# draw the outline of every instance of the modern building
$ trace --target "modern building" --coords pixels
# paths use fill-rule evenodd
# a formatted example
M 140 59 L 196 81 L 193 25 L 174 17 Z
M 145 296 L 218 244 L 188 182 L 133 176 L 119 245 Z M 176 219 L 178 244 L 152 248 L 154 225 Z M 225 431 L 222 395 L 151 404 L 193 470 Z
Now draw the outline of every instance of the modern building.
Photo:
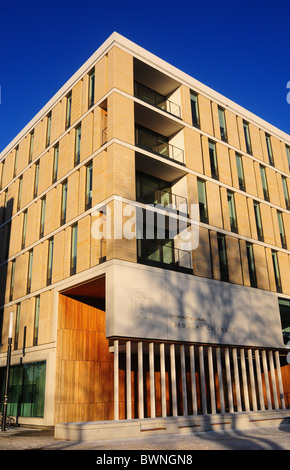
M 105 42 L 14 139 L 0 155 L 0 266 L 1 344 L 0 383 L 3 399 L 10 318 L 13 312 L 12 349 L 7 411 L 21 424 L 55 426 L 60 435 L 75 436 L 68 423 L 94 423 L 96 436 L 106 437 L 106 431 L 140 436 L 147 432 L 181 432 L 205 429 L 201 426 L 227 426 L 286 417 L 290 407 L 290 369 L 287 345 L 290 338 L 290 136 L 118 34 L 114 33 Z

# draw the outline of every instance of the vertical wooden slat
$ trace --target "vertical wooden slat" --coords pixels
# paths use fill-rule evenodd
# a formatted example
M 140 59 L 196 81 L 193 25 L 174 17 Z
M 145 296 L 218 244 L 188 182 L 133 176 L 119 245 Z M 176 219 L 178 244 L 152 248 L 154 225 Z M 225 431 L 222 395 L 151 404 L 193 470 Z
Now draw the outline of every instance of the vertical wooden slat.
M 172 404 L 173 416 L 177 416 L 178 412 L 177 411 L 177 398 L 176 381 L 176 377 L 175 358 L 175 346 L 174 344 L 170 344 L 170 354 L 171 374 L 172 396 Z
M 256 371 L 258 386 L 259 395 L 260 409 L 261 411 L 265 410 L 264 398 L 263 393 L 262 378 L 261 371 L 259 354 L 259 350 L 255 350 Z
M 250 348 L 248 351 L 248 359 L 250 378 L 251 385 L 252 399 L 252 403 L 253 411 L 257 411 L 257 402 L 256 393 L 254 376 L 253 363 L 252 351 Z
M 194 347 L 193 345 L 189 347 L 190 353 L 190 360 L 191 380 L 192 399 L 193 413 L 195 415 L 197 415 L 198 414 L 197 401 L 196 382 L 195 373 L 195 360 Z
M 151 342 L 149 345 L 149 364 L 150 384 L 150 402 L 151 418 L 155 418 L 156 416 L 155 392 L 155 381 L 154 374 L 155 376 L 154 363 L 154 343 Z
M 225 348 L 225 361 L 226 369 L 227 387 L 228 393 L 229 411 L 232 413 L 234 411 L 233 400 L 233 395 L 231 377 L 230 363 L 229 348 Z
M 183 407 L 183 415 L 186 416 L 188 415 L 187 393 L 186 382 L 186 373 L 185 356 L 185 352 L 184 345 L 181 345 L 180 348 L 180 355 L 181 367 L 182 387 Z
M 132 402 L 131 395 L 131 342 L 127 340 L 126 345 L 126 387 L 127 393 L 126 398 L 127 418 L 127 419 L 131 419 L 132 417 L 132 413 L 131 406 Z
M 118 340 L 115 340 L 114 343 L 114 419 L 117 420 L 119 419 L 119 345 Z
M 217 365 L 218 377 L 219 387 L 220 403 L 221 413 L 225 413 L 225 406 L 224 393 L 223 382 L 222 371 L 221 356 L 221 352 L 219 346 L 216 350 Z
M 206 385 L 205 376 L 204 357 L 204 353 L 203 346 L 199 346 L 199 354 L 200 374 L 201 390 L 202 408 L 203 414 L 207 414 L 207 410 L 206 393 Z
M 165 347 L 164 343 L 160 343 L 160 364 L 161 384 L 161 401 L 162 413 L 162 417 L 166 417 L 167 416 L 166 405 L 166 390 L 165 369 Z
M 243 394 L 244 398 L 245 408 L 246 411 L 250 411 L 249 395 L 248 388 L 248 383 L 246 370 L 245 355 L 244 349 L 241 349 L 240 351 L 241 363 L 242 374 L 243 386 Z
M 275 358 L 277 374 L 278 379 L 279 391 L 282 409 L 286 409 L 283 384 L 281 372 L 280 361 L 279 356 L 279 352 L 277 351 L 275 351 Z
M 279 409 L 279 404 L 278 400 L 277 387 L 275 375 L 274 363 L 273 359 L 273 355 L 272 351 L 269 351 L 269 358 L 271 377 L 273 394 L 274 398 L 274 403 L 275 409 Z
M 264 349 L 262 352 L 263 369 L 264 371 L 264 377 L 266 390 L 267 402 L 267 406 L 268 410 L 272 410 L 271 395 L 269 382 L 268 369 L 267 361 L 266 352 Z
M 239 371 L 238 367 L 237 350 L 235 347 L 232 352 L 233 356 L 234 371 L 235 381 L 235 385 L 237 404 L 237 411 L 240 412 L 242 411 L 241 397 L 240 386 Z
M 138 405 L 139 413 L 139 419 L 143 419 L 144 417 L 144 402 L 143 381 L 143 346 L 142 342 L 139 342 L 138 345 L 138 397 L 139 407 Z
M 215 392 L 214 375 L 213 360 L 212 351 L 212 347 L 208 347 L 208 357 L 209 377 L 210 390 L 211 404 L 211 414 L 216 414 L 216 405 Z

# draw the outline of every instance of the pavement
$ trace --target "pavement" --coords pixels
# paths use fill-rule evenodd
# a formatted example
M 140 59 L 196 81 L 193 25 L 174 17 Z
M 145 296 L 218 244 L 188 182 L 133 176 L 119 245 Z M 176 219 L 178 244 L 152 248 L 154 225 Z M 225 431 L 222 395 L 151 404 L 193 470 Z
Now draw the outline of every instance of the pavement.
M 54 434 L 52 430 L 20 427 L 7 428 L 5 432 L 0 432 L 0 451 L 15 451 L 28 450 L 41 451 L 45 450 L 58 451 L 94 451 L 93 456 L 95 464 L 97 456 L 104 456 L 117 455 L 126 455 L 137 456 L 136 460 L 140 459 L 140 455 L 147 451 L 151 455 L 179 453 L 190 455 L 195 451 L 202 451 L 217 450 L 221 451 L 276 450 L 290 450 L 290 424 L 282 424 L 278 426 L 252 427 L 239 430 L 229 430 L 171 435 L 148 436 L 140 438 L 104 440 L 84 442 L 67 441 L 54 439 Z M 18 456 L 22 461 L 25 453 L 20 452 Z M 70 459 L 76 458 L 76 453 L 70 453 Z M 49 454 L 45 453 L 45 461 Z M 109 464 L 114 462 L 102 462 Z

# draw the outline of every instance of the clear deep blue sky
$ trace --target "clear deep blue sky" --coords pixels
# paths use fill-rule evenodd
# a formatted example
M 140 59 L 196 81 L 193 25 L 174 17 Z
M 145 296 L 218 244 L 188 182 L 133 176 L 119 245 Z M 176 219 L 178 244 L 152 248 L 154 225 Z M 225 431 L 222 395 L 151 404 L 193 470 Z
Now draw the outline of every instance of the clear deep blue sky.
M 131 1 L 53 0 L 47 2 L 29 1 L 2 2 L 0 14 L 1 21 L 0 34 L 0 77 L 1 93 L 0 116 L 0 152 L 10 142 L 72 75 L 115 30 L 119 33 L 259 116 L 289 134 L 290 130 L 290 106 L 287 102 L 287 85 L 290 80 L 290 0 L 263 1 L 257 0 L 218 1 L 200 0 L 153 1 L 135 2 Z

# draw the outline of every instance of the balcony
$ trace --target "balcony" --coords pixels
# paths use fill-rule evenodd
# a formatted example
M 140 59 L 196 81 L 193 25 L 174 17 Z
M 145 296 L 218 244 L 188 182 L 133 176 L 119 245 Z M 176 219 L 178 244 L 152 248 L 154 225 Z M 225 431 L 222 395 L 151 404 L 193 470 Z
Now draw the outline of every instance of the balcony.
M 134 95 L 138 98 L 153 106 L 157 107 L 162 110 L 176 117 L 181 118 L 181 107 L 176 103 L 168 99 L 164 96 L 157 92 L 139 83 L 135 82 L 134 87 Z
M 184 151 L 168 142 L 168 138 L 147 129 L 146 128 L 136 127 L 135 132 L 135 145 L 143 149 L 163 157 L 174 161 L 183 165 L 185 164 L 184 159 Z
M 139 263 L 166 269 L 182 272 L 189 274 L 193 273 L 192 259 L 191 252 L 179 249 L 174 247 L 174 240 L 153 240 L 143 239 L 137 241 L 137 258 Z
M 144 204 L 157 205 L 163 207 L 170 212 L 171 211 L 187 215 L 187 198 L 183 196 L 179 195 L 173 193 L 171 189 L 171 184 L 165 181 L 146 174 L 137 172 L 136 181 L 136 200 Z

